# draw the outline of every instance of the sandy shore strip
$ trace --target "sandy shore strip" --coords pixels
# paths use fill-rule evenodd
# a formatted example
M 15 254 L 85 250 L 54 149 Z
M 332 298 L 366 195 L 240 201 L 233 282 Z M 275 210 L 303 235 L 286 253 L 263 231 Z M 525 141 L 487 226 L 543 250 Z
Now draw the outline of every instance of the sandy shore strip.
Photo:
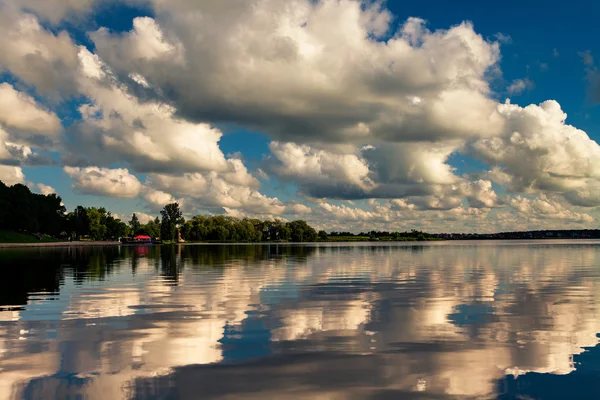
M 101 246 L 107 246 L 120 245 L 121 243 L 117 241 L 76 241 L 74 242 L 51 242 L 29 243 L 0 243 L 0 248 L 13 248 L 46 247 L 78 247 Z

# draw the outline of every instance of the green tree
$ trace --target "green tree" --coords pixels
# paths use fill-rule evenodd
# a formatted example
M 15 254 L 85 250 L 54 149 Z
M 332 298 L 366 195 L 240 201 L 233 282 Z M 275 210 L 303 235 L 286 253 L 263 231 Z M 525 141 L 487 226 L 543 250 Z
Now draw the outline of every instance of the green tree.
M 134 213 L 133 212 L 131 220 L 129 221 L 129 225 L 131 229 L 133 235 L 139 234 L 138 233 L 141 227 L 141 224 L 136 214 Z
M 283 228 L 287 225 L 281 220 L 277 219 L 275 219 L 270 226 L 269 240 L 276 241 L 286 240 L 282 237 L 285 236 L 285 228 Z
M 263 240 L 263 238 L 264 222 L 258 219 L 249 219 L 248 222 L 252 224 L 254 228 L 254 236 L 253 241 L 255 242 L 259 242 Z
M 119 219 L 116 218 L 109 212 L 106 218 L 106 235 L 105 239 L 115 240 L 121 237 L 127 236 L 130 231 L 130 227 Z
M 326 231 L 322 230 L 318 232 L 318 236 L 319 240 L 324 241 L 326 241 L 328 239 L 328 235 Z
M 181 211 L 178 203 L 172 203 L 165 206 L 160 212 L 162 217 L 161 226 L 161 236 L 163 240 L 168 240 L 175 241 L 176 237 L 177 227 L 185 222 Z
M 257 237 L 254 225 L 249 219 L 244 219 L 238 223 L 240 224 L 240 225 L 242 229 L 241 229 L 244 235 L 245 236 L 241 240 L 248 242 L 255 242 Z
M 280 229 L 280 240 L 284 241 L 288 241 L 291 240 L 291 230 L 289 225 L 287 224 L 283 224 Z
M 38 232 L 54 236 L 60 234 L 65 215 L 65 208 L 60 197 L 55 194 L 45 195 L 37 194 L 33 194 L 33 201 L 35 205 L 35 210 L 34 211 L 38 226 Z
M 36 218 L 34 199 L 29 188 L 21 184 L 16 184 L 11 187 L 12 202 L 10 210 L 9 226 L 13 229 L 24 230 L 30 232 L 39 232 L 39 227 Z
M 75 214 L 74 212 L 70 212 L 66 214 L 62 221 L 62 230 L 66 233 L 69 238 L 72 238 L 76 233 L 76 219 Z
M 268 221 L 268 220 L 263 222 L 262 226 L 263 226 L 262 232 L 262 236 L 261 241 L 265 241 L 264 242 L 272 240 L 273 232 L 274 231 L 273 226 L 273 221 Z
M 316 241 L 318 236 L 316 231 L 311 227 L 303 220 L 297 220 L 287 224 L 291 231 L 291 240 L 295 242 L 311 242 Z
M 161 236 L 161 227 L 160 222 L 157 223 L 156 219 L 148 222 L 147 224 L 141 225 L 139 230 L 137 234 L 140 234 L 147 235 L 153 238 L 156 238 Z
M 76 239 L 79 240 L 83 236 L 88 235 L 90 231 L 90 223 L 87 211 L 87 209 L 81 206 L 77 206 L 74 213 L 75 215 L 75 225 Z
M 181 227 L 180 229 L 181 235 L 184 240 L 190 240 L 191 234 L 193 227 L 192 221 L 186 221 Z
M 211 237 L 212 236 L 213 240 L 223 241 L 227 241 L 229 238 L 230 233 L 228 229 L 223 225 L 216 225 L 213 229 L 212 233 Z
M 194 228 L 193 231 L 196 238 L 195 240 L 205 240 L 207 237 L 209 231 L 207 227 L 207 225 L 208 219 L 204 216 L 196 216 L 193 220 L 193 224 Z
M 0 181 L 0 227 L 6 229 L 26 231 L 32 233 L 55 235 L 59 234 L 63 224 L 65 210 L 60 197 L 55 194 L 45 195 L 32 193 L 26 185 L 18 184 L 9 187 Z
M 98 209 L 94 207 L 91 207 L 86 209 L 89 222 L 89 234 L 92 240 L 105 240 L 107 231 L 106 222 L 106 209 L 102 208 Z

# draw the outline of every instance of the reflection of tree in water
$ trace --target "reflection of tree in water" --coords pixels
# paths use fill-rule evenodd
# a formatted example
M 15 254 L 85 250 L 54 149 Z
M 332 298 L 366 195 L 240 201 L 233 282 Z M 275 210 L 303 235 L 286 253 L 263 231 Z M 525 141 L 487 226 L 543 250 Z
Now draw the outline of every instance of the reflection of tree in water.
M 306 263 L 309 258 L 314 255 L 318 248 L 312 246 L 296 245 L 288 245 L 290 246 L 282 245 L 275 245 L 273 246 L 269 246 L 269 259 L 279 259 L 285 261 L 292 261 L 298 263 Z
M 141 259 L 149 259 L 169 282 L 177 283 L 186 261 L 190 261 L 196 267 L 210 267 L 237 264 L 253 265 L 259 262 L 274 259 L 292 260 L 304 263 L 308 257 L 315 252 L 315 248 L 307 246 L 275 245 L 250 245 L 246 246 L 222 245 L 206 246 L 151 246 L 147 247 L 133 246 L 82 247 L 31 249 L 12 249 L 2 250 L 0 261 L 0 306 L 13 308 L 27 304 L 28 294 L 39 292 L 55 293 L 59 291 L 61 282 L 67 277 L 71 277 L 76 284 L 80 285 L 90 281 L 104 280 L 123 264 L 121 261 L 128 260 L 135 275 Z
M 0 310 L 4 306 L 15 306 L 26 305 L 28 298 L 28 294 L 34 292 L 58 292 L 60 283 L 62 277 L 60 271 L 61 266 L 64 261 L 64 254 L 60 252 L 32 251 L 25 252 L 20 250 L 4 250 L 0 255 Z
M 154 246 L 148 246 L 143 245 L 139 246 L 121 246 L 120 253 L 123 259 L 130 260 L 132 274 L 135 275 L 139 265 L 140 259 L 145 259 L 152 260 L 156 265 L 160 257 L 160 252 L 158 247 Z
M 72 276 L 75 283 L 80 284 L 90 280 L 103 280 L 110 274 L 119 263 L 115 261 L 124 258 L 117 247 L 72 247 L 74 248 L 2 250 L 0 261 L 0 272 L 2 276 L 0 280 L 0 306 L 17 306 L 27 304 L 29 293 L 44 292 L 55 293 L 59 291 L 60 285 L 67 275 Z
M 73 269 L 73 275 L 76 283 L 80 284 L 86 281 L 105 280 L 107 275 L 111 274 L 118 265 L 115 261 L 120 258 L 117 247 L 99 247 L 95 248 L 86 248 L 72 249 L 73 256 L 71 265 L 66 268 Z
M 160 270 L 161 274 L 165 279 L 167 285 L 176 285 L 179 280 L 179 274 L 183 271 L 184 265 L 183 257 L 180 257 L 180 247 L 171 245 L 160 247 Z
M 259 262 L 270 260 L 289 260 L 299 262 L 304 262 L 316 251 L 316 247 L 308 246 L 282 245 L 275 244 L 259 245 L 216 245 L 184 246 L 180 247 L 182 258 L 190 260 L 195 267 L 220 267 L 234 264 L 253 265 Z
M 0 306 L 17 306 L 27 304 L 28 293 L 39 292 L 58 292 L 62 280 L 67 276 L 71 276 L 76 284 L 82 284 L 88 281 L 104 280 L 123 264 L 118 261 L 128 260 L 135 275 L 141 259 L 151 260 L 162 275 L 172 282 L 177 282 L 185 262 L 189 262 L 196 268 L 208 268 L 232 265 L 253 265 L 266 261 L 305 263 L 316 252 L 339 254 L 356 251 L 356 248 L 340 246 L 322 247 L 280 244 L 267 245 L 212 245 L 190 246 L 150 246 L 146 247 L 132 246 L 82 247 L 43 249 L 19 249 L 3 250 L 0 265 L 2 276 L 0 280 Z M 379 254 L 391 251 L 388 247 L 370 246 L 361 250 Z M 405 246 L 406 251 L 423 251 L 424 246 Z
M 149 259 L 169 282 L 178 282 L 180 274 L 186 261 L 196 268 L 209 268 L 233 265 L 245 265 L 252 266 L 265 261 L 304 263 L 316 252 L 333 255 L 357 251 L 357 247 L 333 246 L 317 247 L 313 246 L 277 244 L 265 245 L 211 245 L 189 246 L 130 246 L 84 247 L 37 249 L 19 249 L 3 250 L 0 265 L 2 276 L 0 280 L 0 306 L 17 306 L 27 304 L 28 293 L 41 292 L 59 292 L 60 283 L 67 276 L 72 278 L 76 284 L 83 284 L 88 281 L 104 280 L 124 263 L 119 261 L 127 260 L 135 274 L 141 259 Z M 384 246 L 364 246 L 360 251 L 375 254 L 384 254 L 394 250 Z M 394 248 L 412 252 L 422 252 L 428 247 L 418 246 L 401 246 Z

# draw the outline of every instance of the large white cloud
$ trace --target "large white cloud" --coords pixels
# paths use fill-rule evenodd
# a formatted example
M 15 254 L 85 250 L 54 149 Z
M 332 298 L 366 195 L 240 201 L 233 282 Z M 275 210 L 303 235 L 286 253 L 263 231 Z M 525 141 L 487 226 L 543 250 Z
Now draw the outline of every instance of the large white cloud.
M 20 167 L 12 166 L 0 165 L 0 181 L 9 186 L 19 183 L 24 183 L 25 179 L 25 175 Z
M 227 171 L 228 165 L 217 143 L 222 135 L 220 131 L 204 123 L 192 123 L 177 117 L 174 108 L 166 104 L 158 102 L 143 103 L 125 90 L 97 57 L 84 48 L 80 48 L 80 88 L 92 102 L 79 107 L 83 121 L 70 128 L 71 152 L 68 157 L 78 162 L 80 149 L 84 149 L 89 162 L 101 162 L 106 164 L 117 161 L 126 161 L 136 170 L 142 172 L 188 172 L 208 170 Z
M 165 205 L 177 202 L 181 205 L 183 205 L 182 199 L 177 199 L 170 194 L 159 190 L 154 189 L 150 187 L 146 187 L 142 193 L 142 197 L 146 202 L 148 208 L 152 211 L 157 212 L 161 210 Z
M 76 84 L 73 78 L 78 64 L 76 47 L 67 33 L 62 31 L 55 35 L 49 31 L 45 30 L 34 15 L 20 12 L 15 7 L 27 5 L 19 2 L 5 1 L 0 1 L 0 55 L 0 71 L 9 71 L 27 84 L 35 86 L 38 92 L 56 99 L 58 95 L 70 95 L 76 92 Z
M 321 2 L 296 1 L 287 7 L 273 1 L 259 1 L 251 7 L 237 2 L 224 8 L 207 2 L 155 3 L 156 19 L 136 18 L 132 32 L 114 35 L 104 28 L 93 35 L 98 54 L 119 76 L 134 77 L 129 86 L 147 96 L 168 97 L 183 116 L 204 120 L 236 122 L 260 127 L 275 138 L 290 139 L 296 142 L 272 142 L 270 149 L 278 163 L 270 172 L 298 183 L 303 191 L 311 196 L 352 198 L 432 195 L 441 190 L 431 185 L 450 186 L 461 181 L 446 162 L 450 154 L 461 145 L 453 139 L 474 136 L 490 136 L 503 131 L 504 123 L 494 101 L 488 98 L 488 86 L 485 75 L 499 58 L 498 45 L 484 40 L 469 24 L 462 24 L 445 31 L 430 32 L 421 19 L 409 19 L 386 43 L 373 39 L 389 30 L 390 14 L 378 6 L 364 7 L 357 1 Z M 374 144 L 376 149 L 361 155 L 361 146 Z M 388 142 L 420 141 L 421 143 L 394 145 Z M 344 35 L 323 34 L 331 29 Z M 443 140 L 432 146 L 428 140 Z
M 133 30 L 125 34 L 112 34 L 104 29 L 92 35 L 98 54 L 121 75 L 139 74 L 154 88 L 154 92 L 168 97 L 183 115 L 193 119 L 215 121 L 226 120 L 260 127 L 274 137 L 292 141 L 313 142 L 369 142 L 381 138 L 397 141 L 493 134 L 501 129 L 502 120 L 493 101 L 487 98 L 488 88 L 485 75 L 500 57 L 497 43 L 486 42 L 467 22 L 445 31 L 428 32 L 423 20 L 411 18 L 385 43 L 374 38 L 389 28 L 389 13 L 377 6 L 350 0 L 313 2 L 302 0 L 283 3 L 264 0 L 252 3 L 234 2 L 224 7 L 208 1 L 193 2 L 155 2 L 156 21 L 146 17 L 135 20 Z M 176 42 L 185 48 L 185 60 L 178 56 Z
M 220 173 L 215 171 L 207 172 L 186 173 L 181 175 L 149 174 L 146 184 L 148 188 L 145 197 L 149 204 L 161 207 L 177 198 L 190 199 L 186 203 L 189 212 L 199 208 L 236 208 L 268 206 L 271 201 L 277 203 L 277 199 L 269 199 L 255 189 L 260 185 L 256 178 L 250 174 L 243 162 L 237 158 L 228 158 L 226 162 L 225 172 Z
M 140 181 L 125 168 L 112 169 L 93 167 L 82 168 L 66 166 L 64 169 L 65 173 L 73 180 L 73 189 L 83 194 L 87 194 L 123 198 L 132 198 L 138 196 L 142 188 Z
M 160 174 L 149 174 L 147 186 L 158 189 L 159 193 L 168 193 L 174 197 L 187 199 L 185 203 L 186 209 L 190 213 L 209 209 L 225 209 L 229 214 L 233 210 L 238 209 L 243 212 L 255 215 L 276 215 L 285 212 L 285 205 L 276 198 L 270 198 L 248 185 L 250 179 L 254 180 L 238 160 L 228 160 L 239 167 L 237 173 L 228 172 L 222 175 L 215 172 L 187 174 L 180 176 L 175 176 Z M 151 203 L 157 204 L 159 200 L 146 199 Z
M 404 197 L 415 209 L 451 209 L 462 206 L 463 199 L 467 200 L 471 207 L 480 208 L 497 207 L 501 202 L 488 179 L 472 182 L 454 174 L 453 168 L 446 162 L 453 151 L 457 149 L 457 144 L 453 141 L 445 144 L 412 143 L 383 145 L 379 147 L 367 146 L 354 153 L 347 154 L 315 149 L 307 145 L 300 145 L 292 143 L 271 142 L 270 149 L 277 162 L 269 161 L 268 166 L 273 174 L 281 178 L 290 179 L 299 184 L 301 190 L 314 197 L 325 197 L 341 199 L 362 198 L 395 198 Z
M 32 163 L 44 161 L 38 153 L 34 153 L 31 146 L 37 145 L 41 148 L 50 148 L 55 146 L 59 141 L 62 128 L 60 120 L 55 113 L 46 110 L 30 96 L 17 90 L 10 83 L 0 83 L 0 164 L 18 165 L 27 162 Z
M 524 107 L 508 103 L 499 106 L 499 111 L 507 121 L 504 133 L 495 137 L 474 140 L 469 146 L 469 153 L 496 168 L 492 170 L 491 177 L 505 183 L 510 191 L 517 192 L 545 191 L 564 195 L 575 204 L 585 206 L 600 204 L 600 193 L 597 189 L 600 176 L 600 146 L 583 131 L 565 123 L 567 116 L 556 101 L 547 101 L 539 105 L 531 105 Z
M 334 193 L 338 196 L 360 196 L 374 188 L 374 183 L 369 176 L 370 172 L 368 162 L 358 154 L 350 154 L 336 153 L 324 150 L 311 148 L 310 146 L 291 143 L 270 142 L 269 148 L 274 157 L 269 166 L 270 171 L 275 175 L 280 177 L 294 180 L 312 195 L 321 196 Z
M 22 161 L 26 159 L 31 153 L 31 149 L 29 147 L 17 145 L 11 142 L 10 134 L 0 127 L 0 163 L 9 165 L 18 164 Z
M 160 27 L 153 18 L 147 17 L 140 17 L 133 20 L 133 29 L 129 35 L 125 35 L 118 44 L 118 49 L 121 53 L 122 57 L 134 59 L 146 62 L 159 59 L 180 64 L 183 62 L 183 50 L 180 44 L 176 42 L 172 43 L 166 38 Z M 96 41 L 111 40 L 111 33 L 107 28 L 102 28 L 93 34 Z
M 55 194 L 57 193 L 56 189 L 51 186 L 41 183 L 29 183 L 28 186 L 33 192 L 36 192 L 43 195 L 48 195 Z
M 22 132 L 21 136 L 34 135 L 45 135 L 50 136 L 55 135 L 61 130 L 61 123 L 58 117 L 54 113 L 41 109 L 33 98 L 23 93 L 18 91 L 11 85 L 7 83 L 0 83 L 0 123 L 10 128 L 16 129 Z

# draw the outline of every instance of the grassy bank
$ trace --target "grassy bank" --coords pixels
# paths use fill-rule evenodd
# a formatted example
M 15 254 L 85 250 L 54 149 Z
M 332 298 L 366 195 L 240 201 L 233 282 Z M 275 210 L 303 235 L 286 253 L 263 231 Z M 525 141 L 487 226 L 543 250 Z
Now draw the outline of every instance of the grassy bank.
M 25 233 L 6 230 L 0 230 L 0 243 L 47 243 L 58 242 L 58 240 L 48 236 L 43 236 L 41 240 L 37 237 L 33 235 Z
M 0 244 L 30 244 L 59 243 L 64 242 L 45 235 L 41 240 L 35 236 L 27 233 L 4 230 L 0 230 Z M 326 239 L 317 240 L 320 242 L 377 242 L 408 241 L 421 241 L 442 240 L 437 238 L 400 237 L 396 238 L 389 237 L 371 238 L 368 236 L 330 236 Z M 285 241 L 253 242 L 241 241 L 234 242 L 230 241 L 206 240 L 204 241 L 194 241 L 184 242 L 184 244 L 216 244 L 239 243 L 251 243 L 255 244 L 268 243 L 289 243 Z M 103 242 L 96 242 L 83 240 L 78 242 L 73 242 L 72 245 L 82 244 L 83 245 L 89 242 L 92 244 L 98 244 Z M 177 242 L 167 241 L 163 241 L 162 244 L 178 244 Z M 117 242 L 109 242 L 113 244 Z

